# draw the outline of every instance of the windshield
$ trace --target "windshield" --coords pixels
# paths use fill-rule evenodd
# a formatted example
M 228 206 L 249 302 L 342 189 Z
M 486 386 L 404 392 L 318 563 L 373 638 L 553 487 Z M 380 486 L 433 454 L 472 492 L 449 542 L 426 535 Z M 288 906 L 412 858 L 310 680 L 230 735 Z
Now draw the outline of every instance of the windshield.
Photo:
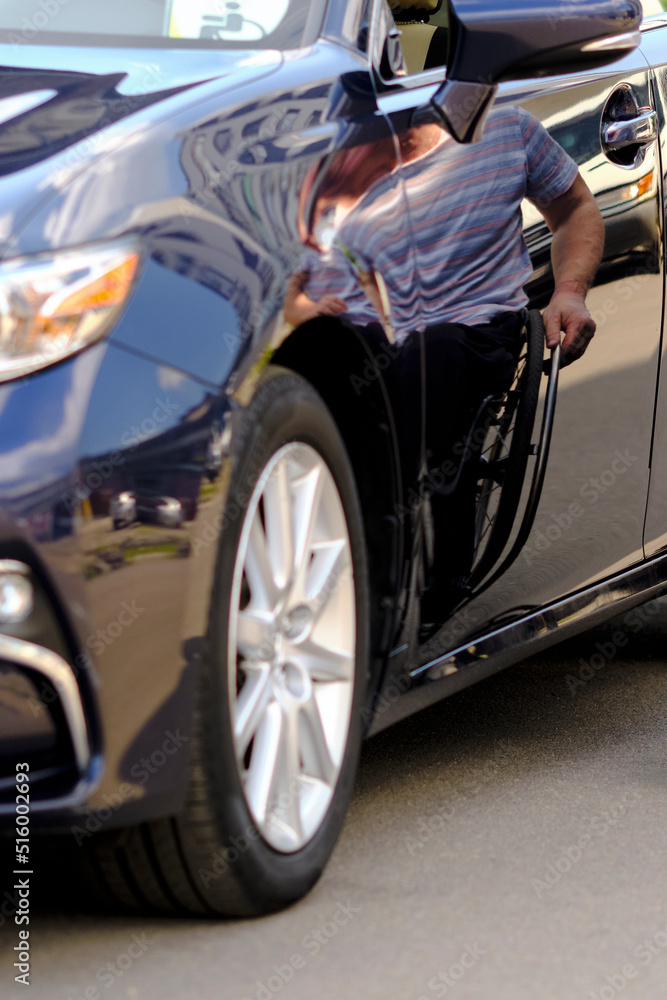
M 116 46 L 177 47 L 294 48 L 301 43 L 312 7 L 321 5 L 299 0 L 0 0 L 0 41 L 16 44 L 82 44 Z
M 642 0 L 642 5 L 644 17 L 647 17 L 658 14 L 664 14 L 667 9 L 667 0 Z

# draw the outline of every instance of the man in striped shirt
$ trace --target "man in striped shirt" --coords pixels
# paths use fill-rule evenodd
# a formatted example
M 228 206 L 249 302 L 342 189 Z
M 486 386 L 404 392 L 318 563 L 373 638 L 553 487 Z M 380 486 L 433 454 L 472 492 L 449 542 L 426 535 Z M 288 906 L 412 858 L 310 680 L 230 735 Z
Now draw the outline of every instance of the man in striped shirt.
M 539 208 L 553 234 L 552 255 L 555 291 L 544 313 L 548 347 L 554 347 L 563 338 L 563 363 L 581 358 L 596 328 L 584 302 L 602 255 L 604 228 L 599 209 L 573 161 L 530 113 L 516 106 L 498 106 L 489 115 L 481 142 L 460 146 L 437 125 L 423 125 L 400 136 L 401 165 L 386 169 L 363 189 L 358 167 L 346 177 L 344 163 L 322 184 L 315 200 L 331 207 L 344 191 L 349 206 L 335 227 L 330 245 L 313 263 L 287 304 L 286 315 L 295 323 L 318 314 L 318 302 L 328 314 L 340 314 L 378 340 L 378 321 L 402 347 L 391 374 L 400 408 L 408 480 L 419 475 L 411 456 L 424 417 L 428 466 L 444 468 L 469 429 L 471 418 L 485 394 L 510 382 L 520 347 L 521 311 L 529 303 L 524 287 L 533 272 L 523 235 L 522 202 L 526 197 Z M 438 581 L 431 589 L 435 604 L 441 603 L 444 591 L 454 591 L 469 569 L 474 523 L 474 479 L 471 471 L 454 493 L 432 496 L 435 531 L 434 564 Z M 370 275 L 380 275 L 385 305 L 363 291 Z M 425 401 L 418 372 L 419 339 L 422 335 L 425 360 Z M 337 197 L 328 199 L 327 184 Z
M 372 303 L 360 294 L 359 270 L 380 273 L 388 292 L 391 325 L 399 342 L 415 331 L 443 323 L 484 324 L 502 312 L 518 312 L 529 302 L 523 287 L 533 272 L 522 231 L 521 203 L 525 197 L 534 202 L 553 231 L 552 255 L 556 291 L 545 313 L 548 346 L 554 347 L 563 331 L 565 362 L 581 356 L 595 329 L 584 301 L 600 259 L 604 234 L 599 209 L 573 161 L 530 113 L 515 106 L 496 107 L 489 115 L 481 142 L 462 146 L 434 124 L 411 130 L 401 138 L 403 167 L 388 171 L 363 192 L 335 231 L 332 245 L 317 259 L 311 257 L 311 269 L 303 290 L 313 305 L 326 295 L 337 297 L 349 306 L 344 313 L 351 322 L 362 326 L 381 319 Z M 403 190 L 396 182 L 399 169 Z M 327 198 L 324 187 L 318 197 Z

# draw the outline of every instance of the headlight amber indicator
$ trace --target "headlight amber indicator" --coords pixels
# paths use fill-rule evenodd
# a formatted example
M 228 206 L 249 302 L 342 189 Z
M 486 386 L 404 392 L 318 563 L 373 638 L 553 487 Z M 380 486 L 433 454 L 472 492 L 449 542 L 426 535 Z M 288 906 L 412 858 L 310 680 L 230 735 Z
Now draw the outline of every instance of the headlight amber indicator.
M 135 244 L 125 242 L 64 251 L 56 254 L 22 258 L 0 265 L 0 382 L 33 372 L 70 356 L 102 338 L 113 326 L 131 293 L 141 264 L 141 255 Z

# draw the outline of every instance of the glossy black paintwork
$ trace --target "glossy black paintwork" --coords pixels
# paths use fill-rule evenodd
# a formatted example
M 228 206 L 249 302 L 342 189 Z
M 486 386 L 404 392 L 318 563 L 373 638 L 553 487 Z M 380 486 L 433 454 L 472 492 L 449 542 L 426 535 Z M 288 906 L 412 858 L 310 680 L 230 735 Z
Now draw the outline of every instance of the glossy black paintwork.
M 483 629 L 484 625 L 544 604 L 635 563 L 643 558 L 643 531 L 650 471 L 651 444 L 662 322 L 663 263 L 658 149 L 651 147 L 638 167 L 626 168 L 611 162 L 600 148 L 599 127 L 608 95 L 626 82 L 644 106 L 652 101 L 650 81 L 641 52 L 635 54 L 577 88 L 585 113 L 573 121 L 569 112 L 571 96 L 558 80 L 536 91 L 509 86 L 500 92 L 498 102 L 521 103 L 545 123 L 566 147 L 577 149 L 580 170 L 596 198 L 606 223 L 605 251 L 588 304 L 599 330 L 584 358 L 561 373 L 553 441 L 543 493 L 534 527 L 520 557 L 496 584 L 463 606 L 419 655 L 425 662 Z M 535 209 L 527 206 L 524 215 L 527 241 L 537 268 L 529 289 L 534 306 L 545 307 L 553 287 L 548 252 L 550 240 L 546 225 Z
M 667 451 L 665 445 L 665 436 L 667 395 L 663 376 L 660 380 L 657 402 L 652 443 L 650 488 L 646 519 L 644 543 L 646 556 L 650 557 L 663 552 L 667 543 Z M 644 50 L 654 69 L 654 91 L 660 126 L 661 146 L 664 142 L 667 125 L 667 69 L 662 30 L 647 32 L 645 37 Z M 665 216 L 665 164 L 662 160 L 662 183 L 659 188 L 661 201 L 660 210 L 661 223 L 664 232 Z M 660 367 L 662 373 L 665 369 L 664 312 L 663 315 L 663 334 L 661 346 Z M 642 275 L 641 284 L 646 285 L 646 280 Z
M 97 794 L 109 791 L 141 758 L 156 737 L 155 725 L 165 733 L 183 725 L 182 707 L 191 704 L 194 666 L 208 608 L 198 582 L 210 580 L 210 541 L 205 531 L 219 486 L 226 405 L 216 391 L 164 365 L 155 364 L 112 344 L 101 346 L 37 378 L 2 388 L 4 413 L 15 434 L 2 436 L 2 507 L 12 517 L 13 531 L 2 539 L 5 552 L 19 538 L 38 554 L 40 570 L 60 595 L 68 595 L 67 605 L 59 608 L 64 628 L 79 652 L 75 659 L 79 682 L 92 698 L 91 724 L 110 780 Z M 186 520 L 180 526 L 142 521 L 115 530 L 109 508 L 114 496 L 126 489 L 142 494 L 178 497 Z M 185 772 L 184 753 L 135 791 L 165 796 Z M 129 743 L 137 747 L 137 758 L 126 758 Z M 33 419 L 16 419 L 23 408 Z
M 450 46 L 448 61 L 451 76 L 456 80 L 478 82 L 480 78 L 479 66 L 484 66 L 483 80 L 487 83 L 589 69 L 599 64 L 594 53 L 585 50 L 586 43 L 637 30 L 643 16 L 640 0 L 577 0 L 576 4 L 538 0 L 517 0 L 499 9 L 498 4 L 476 0 L 452 0 L 450 22 Z
M 5 196 L 20 221 L 11 234 L 11 254 L 44 251 L 59 245 L 83 245 L 109 236 L 132 233 L 139 238 L 146 259 L 133 298 L 106 345 L 24 383 L 3 387 L 7 402 L 5 475 L 13 524 L 39 551 L 70 616 L 72 606 L 80 610 L 70 627 L 89 656 L 104 745 L 105 775 L 90 805 L 104 804 L 146 754 L 160 747 L 166 731 L 183 725 L 202 636 L 205 631 L 224 489 L 235 403 L 228 396 L 236 382 L 247 402 L 271 341 L 278 347 L 286 333 L 274 324 L 282 306 L 288 277 L 303 253 L 297 226 L 299 180 L 328 150 L 389 134 L 375 107 L 371 79 L 360 57 L 325 44 L 284 65 L 273 91 L 266 83 L 276 64 L 272 54 L 247 58 L 246 86 L 232 53 L 234 96 L 225 94 L 225 78 L 145 99 L 124 118 L 107 125 L 99 142 L 90 136 L 82 152 L 42 144 L 29 165 L 5 179 Z M 27 486 L 6 455 L 21 454 L 29 435 L 41 442 L 48 428 L 62 426 L 68 398 L 77 411 L 65 453 L 54 456 L 54 465 L 37 461 L 48 482 Z M 121 492 L 175 497 L 188 515 L 182 528 L 137 521 L 114 530 L 110 504 Z M 131 793 L 145 810 L 164 811 L 163 793 L 181 794 L 188 752 L 186 748 Z M 141 613 L 108 647 L 103 633 L 118 620 L 124 602 Z M 25 405 L 35 417 L 17 432 L 14 414 Z M 28 192 L 36 186 L 47 192 L 41 211 Z M 363 366 L 363 344 L 349 350 Z M 358 336 L 350 329 L 340 340 L 352 343 Z M 75 61 L 72 49 L 59 59 Z M 386 531 L 377 544 L 386 548 Z
M 567 383 L 553 474 L 534 532 L 544 531 L 560 501 L 549 492 L 565 471 L 577 481 L 607 447 L 641 447 L 641 457 L 624 481 L 629 492 L 591 510 L 583 534 L 605 541 L 621 510 L 628 534 L 589 552 L 577 534 L 565 534 L 538 563 L 518 560 L 513 576 L 497 585 L 425 650 L 418 641 L 422 509 L 405 519 L 395 514 L 420 472 L 401 448 L 401 429 L 386 363 L 388 342 L 331 318 L 291 330 L 281 314 L 290 277 L 301 269 L 309 215 L 301 193 L 351 151 L 392 143 L 443 76 L 388 85 L 348 36 L 347 45 L 328 40 L 289 54 L 36 46 L 0 47 L 0 64 L 23 69 L 0 74 L 0 94 L 55 90 L 48 102 L 0 126 L 0 240 L 5 256 L 51 250 L 129 234 L 143 247 L 144 265 L 133 299 L 107 341 L 54 368 L 0 387 L 0 555 L 28 550 L 52 592 L 73 658 L 86 652 L 78 670 L 94 740 L 95 768 L 105 770 L 87 804 L 95 809 L 126 787 L 112 824 L 173 812 L 185 788 L 190 714 L 236 440 L 259 376 L 270 359 L 298 370 L 319 389 L 342 430 L 362 494 L 371 565 L 372 671 L 366 715 L 377 693 L 421 685 L 429 677 L 409 673 L 478 633 L 496 616 L 552 599 L 641 559 L 641 523 L 648 485 L 648 459 L 662 310 L 661 178 L 652 159 L 631 173 L 601 162 L 594 138 L 602 105 L 618 79 L 630 79 L 642 101 L 650 99 L 647 65 L 640 54 L 615 71 L 582 82 L 585 106 L 579 111 L 569 81 L 550 90 L 530 85 L 506 99 L 529 105 L 582 160 L 607 219 L 608 247 L 599 293 L 646 274 L 645 306 L 651 310 L 631 372 L 593 360 Z M 114 504 L 124 492 L 138 498 L 172 497 L 184 513 L 178 524 L 135 515 L 114 525 Z M 536 261 L 535 302 L 542 302 L 549 289 L 548 236 L 538 219 L 528 219 L 526 232 Z M 609 396 L 638 402 L 624 412 L 621 444 L 605 415 Z M 152 774 L 143 763 L 177 731 L 182 743 Z M 580 444 L 581 417 L 591 434 L 574 470 L 563 457 Z M 600 408 L 586 413 L 591 382 L 601 386 Z M 640 196 L 627 193 L 654 169 Z M 71 823 L 70 813 L 49 820 Z

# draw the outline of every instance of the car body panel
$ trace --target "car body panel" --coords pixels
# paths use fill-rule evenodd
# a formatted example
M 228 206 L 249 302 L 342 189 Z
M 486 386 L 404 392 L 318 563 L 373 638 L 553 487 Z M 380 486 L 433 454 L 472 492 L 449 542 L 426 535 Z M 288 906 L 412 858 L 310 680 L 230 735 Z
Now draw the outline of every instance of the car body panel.
M 193 676 L 206 623 L 214 557 L 209 521 L 224 480 L 219 469 L 210 481 L 210 441 L 223 433 L 225 408 L 221 396 L 177 371 L 136 357 L 113 345 L 104 345 L 21 385 L 2 386 L 3 408 L 16 431 L 3 434 L 3 509 L 12 513 L 14 540 L 38 549 L 45 576 L 59 593 L 69 597 L 63 616 L 80 651 L 76 675 L 89 686 L 103 724 L 99 739 L 104 748 L 105 770 L 93 803 L 127 785 L 122 796 L 131 803 L 144 797 L 149 780 L 151 799 L 171 798 L 187 772 L 187 752 L 178 753 L 154 774 L 141 766 L 183 723 L 183 709 L 192 704 Z M 176 494 L 188 519 L 164 524 L 159 517 L 141 518 L 120 530 L 114 530 L 111 507 L 114 497 L 134 491 L 138 494 Z M 13 412 L 25 405 L 50 432 L 11 420 Z M 37 394 L 39 405 L 29 405 L 29 396 Z M 182 747 L 190 737 L 184 730 Z M 58 382 L 69 388 L 60 393 Z
M 463 604 L 453 616 L 442 617 L 443 630 L 429 637 L 425 647 L 416 652 L 408 636 L 400 636 L 389 684 L 405 673 L 405 662 L 428 662 L 501 617 L 520 617 L 527 609 L 556 599 L 643 559 L 643 527 L 648 486 L 650 448 L 662 323 L 662 216 L 659 148 L 654 142 L 634 168 L 611 161 L 601 147 L 601 122 L 611 95 L 622 86 L 629 87 L 640 108 L 654 104 L 649 66 L 639 49 L 609 69 L 564 77 L 502 85 L 495 103 L 523 106 L 541 120 L 563 146 L 574 151 L 581 172 L 596 198 L 605 219 L 607 248 L 588 302 L 600 331 L 583 359 L 561 373 L 556 419 L 544 488 L 533 531 L 519 557 L 494 586 Z M 412 109 L 427 104 L 440 71 L 435 70 L 380 83 L 379 104 L 387 112 L 399 138 L 411 128 Z M 524 208 L 524 231 L 536 271 L 529 288 L 533 306 L 546 306 L 553 283 L 549 258 L 550 236 L 540 213 L 526 201 Z M 419 498 L 430 490 L 426 482 L 415 484 L 411 514 L 419 521 Z M 376 61 L 384 49 L 381 33 L 389 28 L 380 23 L 374 45 Z M 631 341 L 626 334 L 629 326 L 635 331 Z M 602 461 L 596 476 L 591 472 Z
M 650 452 L 662 327 L 663 260 L 660 155 L 657 143 L 648 149 L 642 163 L 633 169 L 610 162 L 600 147 L 601 120 L 606 102 L 619 84 L 630 86 L 641 107 L 652 103 L 650 75 L 640 51 L 603 73 L 591 74 L 574 86 L 570 80 L 502 87 L 497 102 L 518 103 L 536 116 L 564 146 L 576 149 L 580 172 L 594 194 L 605 220 L 606 240 L 604 258 L 586 302 L 597 325 L 597 333 L 583 358 L 561 372 L 554 428 L 541 501 L 532 531 L 517 560 L 490 589 L 457 612 L 438 638 L 440 652 L 497 618 L 551 602 L 642 560 Z M 535 208 L 527 203 L 524 209 L 524 232 L 537 271 L 528 288 L 532 307 L 546 307 L 553 284 L 548 256 L 550 241 L 548 230 Z M 431 640 L 425 660 L 432 658 L 435 644 Z
M 667 540 L 667 457 L 665 437 L 667 396 L 665 384 L 665 344 L 663 336 L 660 370 L 661 376 L 657 401 L 652 448 L 650 489 L 645 531 L 645 550 L 648 558 L 664 550 Z M 665 131 L 667 127 L 667 67 L 664 52 L 667 24 L 667 20 L 663 27 L 645 33 L 643 48 L 653 70 L 657 112 L 659 116 L 661 139 L 661 151 L 664 151 Z M 665 199 L 667 191 L 664 156 L 663 152 L 662 165 L 662 198 L 663 226 L 665 215 Z
M 364 500 L 365 531 L 370 555 L 372 658 L 364 713 L 369 732 L 520 657 L 537 634 L 557 641 L 562 614 L 577 614 L 579 625 L 657 593 L 663 561 L 631 576 L 640 559 L 662 315 L 662 182 L 657 145 L 634 172 L 610 167 L 589 139 L 610 89 L 627 79 L 642 102 L 650 100 L 648 66 L 640 52 L 612 69 L 567 80 L 505 85 L 499 99 L 524 104 L 563 137 L 583 123 L 586 152 L 581 164 L 608 222 L 608 265 L 590 299 L 606 317 L 592 353 L 564 374 L 548 478 L 528 551 L 489 593 L 477 598 L 426 647 L 418 639 L 422 514 L 401 520 L 395 513 L 420 475 L 421 440 L 412 452 L 402 447 L 388 341 L 333 318 L 290 328 L 283 311 L 288 282 L 303 268 L 307 229 L 317 209 L 317 187 L 349 155 L 392 145 L 414 109 L 427 103 L 445 74 L 442 70 L 384 89 L 353 37 L 361 20 L 350 3 L 351 18 L 328 22 L 329 38 L 289 53 L 225 53 L 215 74 L 217 53 L 21 46 L 0 48 L 0 62 L 39 72 L 31 85 L 10 95 L 59 91 L 69 124 L 31 144 L 29 123 L 43 114 L 44 102 L 5 121 L 13 152 L 0 186 L 0 237 L 5 258 L 131 235 L 144 252 L 141 276 L 122 317 L 105 342 L 28 378 L 0 386 L 0 553 L 29 553 L 58 613 L 60 650 L 72 663 L 81 689 L 93 753 L 89 775 L 72 800 L 34 802 L 46 825 L 78 825 L 87 837 L 93 816 L 112 826 L 175 813 L 185 796 L 193 698 L 208 619 L 217 552 L 226 519 L 244 513 L 225 506 L 250 404 L 269 360 L 300 373 L 320 392 L 341 429 Z M 573 528 L 548 536 L 575 481 L 575 501 L 586 478 L 612 467 L 618 450 L 638 456 Z M 549 287 L 548 238 L 538 219 L 526 215 L 526 230 L 538 269 L 532 292 L 541 305 Z M 633 340 L 632 365 L 617 352 L 639 301 L 647 319 Z M 73 110 L 65 91 L 74 71 L 93 96 L 87 106 Z M 40 720 L 39 740 L 48 740 L 48 727 L 28 687 L 20 692 L 22 716 Z M 488 635 L 495 655 L 481 668 L 466 637 Z M 389 166 L 384 175 L 398 211 L 404 209 L 401 171 Z M 633 224 L 632 254 L 627 257 L 617 221 Z M 419 276 L 413 266 L 403 294 L 419 297 Z M 494 619 L 509 612 L 517 622 L 489 634 Z M 627 297 L 623 290 L 639 275 L 643 290 Z M 541 533 L 550 545 L 540 553 Z
M 42 170 L 51 196 L 17 231 L 11 252 L 45 252 L 63 244 L 83 245 L 114 236 L 135 236 L 145 252 L 142 271 L 133 296 L 105 346 L 41 373 L 39 379 L 4 388 L 10 419 L 32 392 L 52 380 L 54 399 L 65 373 L 85 370 L 103 352 L 101 368 L 89 377 L 94 406 L 78 391 L 78 424 L 53 491 L 21 497 L 22 481 L 10 484 L 18 499 L 11 513 L 25 528 L 28 543 L 37 546 L 53 585 L 80 613 L 71 626 L 97 706 L 105 770 L 86 806 L 102 809 L 120 793 L 124 801 L 114 811 L 112 824 L 157 815 L 180 807 L 187 770 L 187 726 L 200 649 L 207 625 L 213 571 L 237 436 L 263 367 L 289 331 L 280 317 L 286 282 L 302 258 L 296 197 L 284 204 L 284 191 L 298 191 L 302 177 L 338 144 L 348 147 L 390 132 L 378 113 L 362 58 L 324 42 L 275 70 L 275 90 L 253 70 L 246 86 L 237 74 L 231 101 L 224 82 L 198 86 L 196 95 L 180 93 L 127 121 L 131 136 L 110 135 L 126 123 L 109 125 L 103 140 L 67 171 L 68 150 L 58 152 L 16 176 Z M 140 502 L 167 496 L 180 503 L 186 516 L 182 526 L 141 516 Z M 337 350 L 348 371 L 361 370 L 368 352 L 352 330 L 336 330 Z M 153 771 L 149 762 L 171 733 L 182 733 L 184 749 Z M 114 528 L 113 503 L 121 494 L 137 497 L 131 521 Z M 53 538 L 55 500 L 64 510 L 57 538 Z M 44 405 L 34 408 L 35 418 L 58 423 Z M 41 440 L 43 428 L 28 424 L 25 429 Z M 159 651 L 148 637 L 160 634 Z M 119 636 L 109 643 L 109 625 Z M 384 427 L 388 415 L 375 411 Z

